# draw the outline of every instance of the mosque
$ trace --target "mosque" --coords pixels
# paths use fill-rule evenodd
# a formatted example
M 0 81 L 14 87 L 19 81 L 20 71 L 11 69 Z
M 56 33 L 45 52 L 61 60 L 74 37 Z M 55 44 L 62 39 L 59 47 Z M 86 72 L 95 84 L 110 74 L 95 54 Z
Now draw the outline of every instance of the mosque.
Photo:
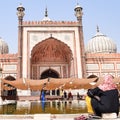
M 40 21 L 25 21 L 23 20 L 25 13 L 25 9 L 22 5 L 18 6 L 17 10 L 18 24 L 18 52 L 15 54 L 9 54 L 9 47 L 7 43 L 0 37 L 0 69 L 1 77 L 7 80 L 12 81 L 21 78 L 36 79 L 38 80 L 51 77 L 54 78 L 91 78 L 96 76 L 99 77 L 103 76 L 109 73 L 116 77 L 120 77 L 120 53 L 117 53 L 117 49 L 116 45 L 113 40 L 108 37 L 100 32 L 98 26 L 97 28 L 96 35 L 91 38 L 85 46 L 84 43 L 84 37 L 82 20 L 83 14 L 82 8 L 78 3 L 74 9 L 75 14 L 77 21 L 52 21 L 48 16 L 48 12 L 46 7 L 44 18 Z

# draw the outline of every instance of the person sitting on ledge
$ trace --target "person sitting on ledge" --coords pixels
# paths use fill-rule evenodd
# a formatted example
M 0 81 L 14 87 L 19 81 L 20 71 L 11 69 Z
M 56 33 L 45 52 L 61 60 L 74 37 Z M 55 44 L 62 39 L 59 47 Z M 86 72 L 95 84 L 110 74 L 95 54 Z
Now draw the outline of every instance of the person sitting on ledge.
M 86 102 L 88 111 L 88 113 L 93 114 L 96 116 L 98 116 L 102 117 L 102 114 L 107 113 L 116 113 L 116 116 L 118 116 L 119 112 L 119 93 L 117 87 L 115 83 L 113 83 L 113 76 L 109 74 L 108 74 L 104 76 L 104 79 L 102 83 L 97 87 L 92 89 L 88 89 L 86 98 Z

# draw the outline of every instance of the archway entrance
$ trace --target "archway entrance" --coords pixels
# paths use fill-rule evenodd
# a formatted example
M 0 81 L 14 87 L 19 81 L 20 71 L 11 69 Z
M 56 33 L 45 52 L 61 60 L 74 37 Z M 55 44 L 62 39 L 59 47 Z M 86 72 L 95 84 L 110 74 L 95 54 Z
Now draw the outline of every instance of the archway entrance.
M 41 74 L 41 78 L 39 79 L 42 79 L 49 78 L 47 79 L 52 78 L 59 78 L 59 74 L 55 71 L 51 69 L 49 69 L 45 71 Z M 52 93 L 51 94 L 54 95 L 56 94 L 56 91 L 54 90 L 51 91 Z M 50 91 L 49 91 L 47 91 L 47 94 L 50 95 L 50 93 Z
M 3 91 L 3 95 L 5 99 L 16 99 L 17 92 L 16 89 L 12 89 L 14 90 L 5 90 Z M 11 76 L 7 76 L 5 79 L 9 81 L 14 81 L 15 79 L 15 78 Z M 12 85 L 6 84 L 8 87 L 14 87 Z
M 49 77 L 54 78 L 59 78 L 59 77 L 58 73 L 53 70 L 49 69 L 50 70 L 47 70 L 41 74 L 41 75 L 40 79 L 51 78 Z

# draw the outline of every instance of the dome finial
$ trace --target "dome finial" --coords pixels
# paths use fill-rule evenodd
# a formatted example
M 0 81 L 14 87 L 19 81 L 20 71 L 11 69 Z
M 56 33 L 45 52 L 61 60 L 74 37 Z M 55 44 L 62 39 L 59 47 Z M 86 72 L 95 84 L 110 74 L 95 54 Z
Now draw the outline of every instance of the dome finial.
M 47 6 L 45 10 L 45 15 L 42 21 L 50 21 L 52 20 L 48 17 L 48 13 Z
M 22 3 L 20 3 L 20 6 L 22 6 Z
M 97 32 L 99 32 L 99 26 L 97 24 Z
M 46 6 L 45 13 L 45 17 L 48 17 L 48 11 Z
M 79 4 L 78 0 L 76 0 L 77 5 L 79 5 Z

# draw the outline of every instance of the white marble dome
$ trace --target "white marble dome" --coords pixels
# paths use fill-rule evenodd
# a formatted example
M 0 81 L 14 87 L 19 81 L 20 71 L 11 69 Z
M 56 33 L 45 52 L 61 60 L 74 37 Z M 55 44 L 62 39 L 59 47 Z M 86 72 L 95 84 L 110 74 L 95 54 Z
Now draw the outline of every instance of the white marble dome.
M 0 54 L 5 54 L 9 53 L 9 49 L 7 44 L 0 36 Z
M 113 39 L 111 39 L 105 35 L 103 35 L 103 34 L 98 31 L 100 30 L 97 30 L 97 32 L 95 36 L 93 37 L 91 37 L 93 38 L 89 40 L 85 50 L 87 54 L 88 53 L 116 53 L 117 51 L 117 49 L 116 44 L 111 40 Z

